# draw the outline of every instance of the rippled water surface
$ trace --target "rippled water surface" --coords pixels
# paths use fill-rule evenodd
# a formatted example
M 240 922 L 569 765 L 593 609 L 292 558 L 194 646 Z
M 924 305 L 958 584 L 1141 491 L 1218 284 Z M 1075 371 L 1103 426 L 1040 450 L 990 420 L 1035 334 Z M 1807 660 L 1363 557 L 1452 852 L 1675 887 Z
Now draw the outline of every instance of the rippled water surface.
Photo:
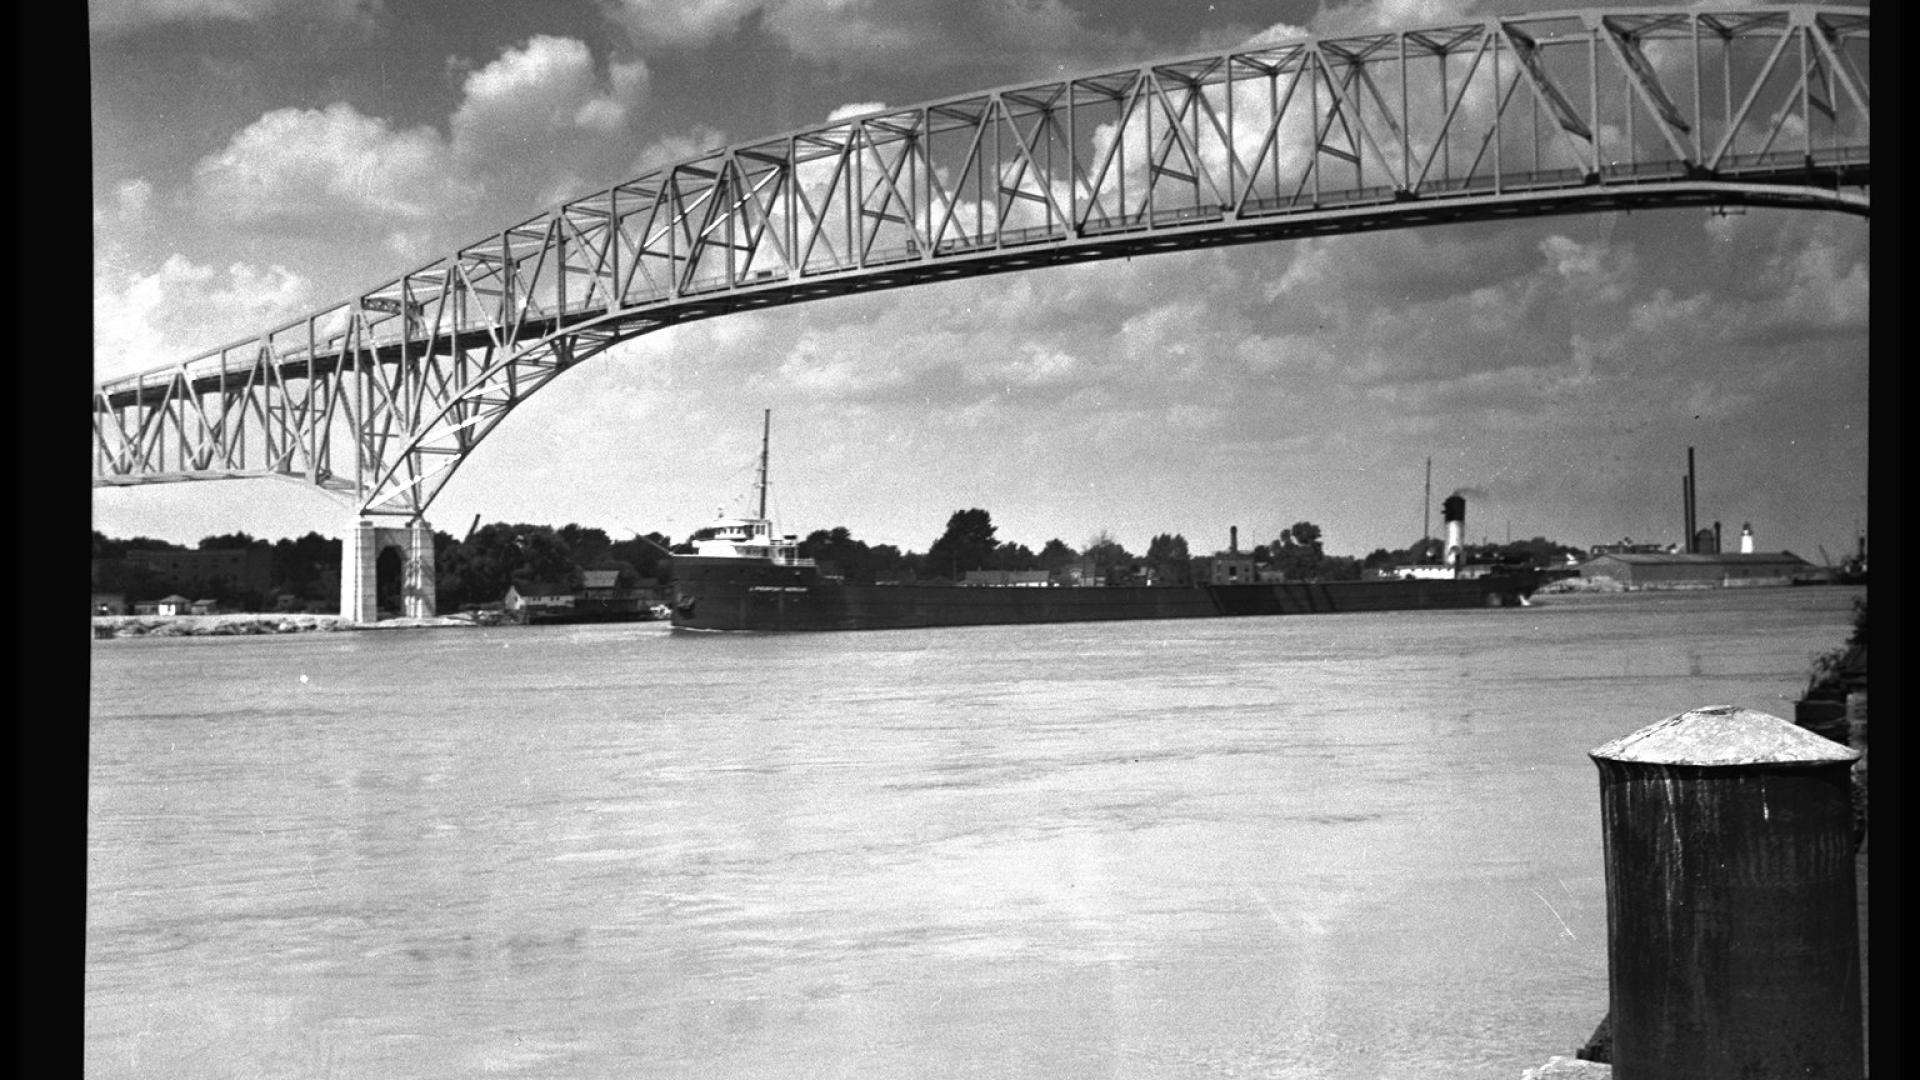
M 1732 702 L 1788 716 L 1813 654 L 1844 641 L 1858 589 L 1812 588 L 1545 598 L 1529 609 L 771 636 L 674 634 L 654 624 L 96 642 L 92 653 L 85 1056 L 88 1077 L 1281 1077 L 1326 1080 L 1420 1075 L 1506 1078 L 1580 1043 L 1606 1010 L 1605 909 L 1593 747 L 1685 708 Z

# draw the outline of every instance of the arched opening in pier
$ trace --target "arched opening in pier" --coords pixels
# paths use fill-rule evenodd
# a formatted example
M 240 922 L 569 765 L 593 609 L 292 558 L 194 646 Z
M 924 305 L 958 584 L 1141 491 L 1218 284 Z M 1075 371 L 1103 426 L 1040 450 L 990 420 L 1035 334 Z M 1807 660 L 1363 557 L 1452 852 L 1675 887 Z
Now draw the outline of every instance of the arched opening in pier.
M 376 607 L 380 617 L 396 616 L 404 613 L 402 605 L 402 590 L 404 574 L 404 555 L 398 544 L 383 545 L 375 561 L 376 580 L 375 585 Z

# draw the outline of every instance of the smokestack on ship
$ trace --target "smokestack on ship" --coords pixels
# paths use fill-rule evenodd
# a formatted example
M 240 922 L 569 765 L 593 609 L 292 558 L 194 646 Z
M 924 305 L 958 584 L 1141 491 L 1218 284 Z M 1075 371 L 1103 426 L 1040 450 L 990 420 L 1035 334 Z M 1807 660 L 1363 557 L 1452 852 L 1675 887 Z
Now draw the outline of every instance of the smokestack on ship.
M 1464 558 L 1464 533 L 1465 499 L 1456 492 L 1443 501 L 1442 508 L 1445 527 L 1445 545 L 1443 551 L 1443 562 L 1447 567 L 1457 570 L 1462 566 Z

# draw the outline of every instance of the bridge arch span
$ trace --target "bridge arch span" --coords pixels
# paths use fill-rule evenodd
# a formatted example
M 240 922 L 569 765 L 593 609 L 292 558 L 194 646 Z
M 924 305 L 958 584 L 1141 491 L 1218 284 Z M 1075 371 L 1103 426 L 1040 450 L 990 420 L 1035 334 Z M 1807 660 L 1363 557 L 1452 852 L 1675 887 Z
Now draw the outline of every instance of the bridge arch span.
M 560 205 L 332 306 L 177 365 L 95 387 L 93 457 L 96 486 L 258 476 L 290 478 L 334 494 L 363 519 L 415 523 L 475 447 L 518 405 L 566 370 L 633 337 L 684 322 L 855 293 L 1157 252 L 1505 218 L 1671 207 L 1760 206 L 1870 214 L 1869 11 L 1791 4 L 1708 10 L 1583 9 L 1271 43 L 888 109 L 711 151 Z

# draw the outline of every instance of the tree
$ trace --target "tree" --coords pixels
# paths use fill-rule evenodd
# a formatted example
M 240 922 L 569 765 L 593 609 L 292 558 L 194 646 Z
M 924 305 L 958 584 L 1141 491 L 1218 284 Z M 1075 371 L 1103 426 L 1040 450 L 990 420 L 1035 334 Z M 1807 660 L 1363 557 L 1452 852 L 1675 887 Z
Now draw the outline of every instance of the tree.
M 610 544 L 605 557 L 613 562 L 630 565 L 639 577 L 663 581 L 671 575 L 668 560 L 672 541 L 666 534 L 655 531 L 644 534 L 637 533 L 630 539 Z
M 342 541 L 311 531 L 297 539 L 282 539 L 274 543 L 271 564 L 271 576 L 276 588 L 313 599 L 326 599 L 320 588 L 322 575 L 329 570 L 337 571 L 341 565 Z M 436 533 L 436 566 L 440 563 L 441 553 L 439 538 L 445 534 Z
M 1059 538 L 1049 539 L 1036 558 L 1041 568 L 1056 573 L 1069 567 L 1079 559 L 1079 554 Z
M 815 530 L 799 543 L 798 552 L 802 557 L 813 559 L 850 581 L 870 583 L 874 571 L 872 552 L 868 545 L 853 538 L 846 527 L 838 526 L 831 529 Z
M 930 574 L 949 575 L 957 581 L 966 571 L 988 568 L 997 546 L 994 536 L 995 528 L 986 509 L 974 508 L 955 512 L 950 518 L 945 531 L 926 552 L 926 564 Z
M 1095 575 L 1111 582 L 1125 576 L 1136 559 L 1106 530 L 1102 529 L 1089 541 L 1082 554 L 1093 562 Z
M 266 541 L 257 541 L 244 531 L 234 533 L 203 537 L 198 543 L 198 550 L 206 551 L 215 550 L 244 550 L 253 546 L 257 543 L 264 545 Z
M 1568 554 L 1579 556 L 1583 554 L 1580 550 L 1536 536 L 1529 540 L 1518 540 L 1500 544 L 1467 545 L 1462 555 L 1467 562 L 1492 562 L 1539 567 L 1563 565 Z
M 1184 584 L 1190 582 L 1190 554 L 1187 542 L 1181 534 L 1157 534 L 1151 540 L 1144 559 L 1154 580 L 1173 584 Z
M 581 567 L 598 568 L 601 561 L 609 557 L 612 542 L 605 530 L 569 523 L 558 530 L 557 536 L 567 545 L 574 559 Z
M 1038 557 L 1024 545 L 1007 541 L 995 549 L 992 562 L 995 569 L 1011 571 L 1026 571 L 1039 568 Z
M 568 547 L 551 527 L 525 524 L 490 523 L 477 530 L 469 538 L 445 553 L 445 566 L 438 567 L 439 595 L 450 603 L 488 603 L 501 601 L 509 587 L 547 584 L 576 590 L 583 579 Z
M 144 536 L 138 536 L 125 540 L 107 537 L 96 530 L 93 533 L 93 544 L 92 557 L 96 559 L 122 559 L 129 550 L 137 549 L 148 550 L 178 550 L 179 546 L 169 542 Z
M 1267 546 L 1267 562 L 1268 568 L 1282 573 L 1287 580 L 1308 581 L 1322 578 L 1329 569 L 1322 547 L 1322 530 L 1311 522 L 1301 521 L 1282 531 L 1280 537 Z

